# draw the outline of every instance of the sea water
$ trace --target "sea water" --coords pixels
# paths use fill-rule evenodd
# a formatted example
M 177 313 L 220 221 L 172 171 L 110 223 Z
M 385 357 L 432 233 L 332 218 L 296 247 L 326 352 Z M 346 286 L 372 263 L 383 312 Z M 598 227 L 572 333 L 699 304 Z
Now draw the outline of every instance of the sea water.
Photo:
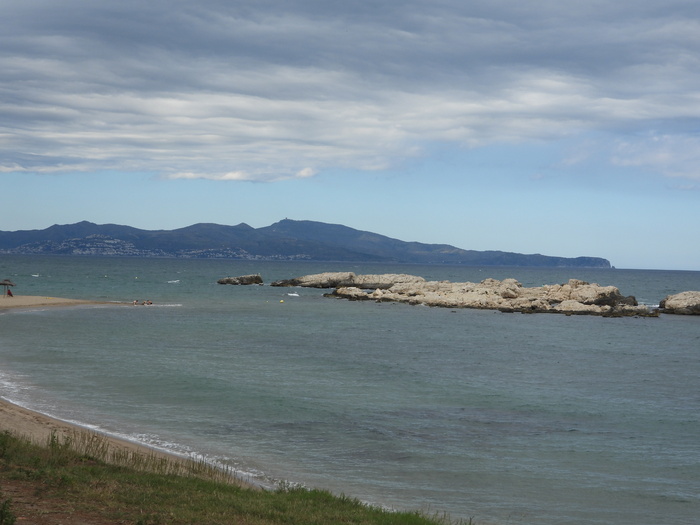
M 0 315 L 0 396 L 30 408 L 101 431 L 233 467 L 245 478 L 273 488 L 279 481 L 326 489 L 384 507 L 442 513 L 480 523 L 595 524 L 692 524 L 700 514 L 700 317 L 610 318 L 582 316 L 506 314 L 492 311 L 419 307 L 389 303 L 351 302 L 323 297 L 323 290 L 261 286 L 223 286 L 215 283 L 221 277 L 260 273 L 266 282 L 324 271 L 353 271 L 357 273 L 411 273 L 428 279 L 477 282 L 487 278 L 516 278 L 526 286 L 562 283 L 572 277 L 615 287 L 646 304 L 655 305 L 668 294 L 700 289 L 700 272 L 567 269 L 492 268 L 193 260 L 2 256 L 0 277 L 14 280 L 16 295 L 43 295 L 113 301 L 107 305 L 3 311 Z M 152 300 L 153 306 L 132 306 L 133 301 Z

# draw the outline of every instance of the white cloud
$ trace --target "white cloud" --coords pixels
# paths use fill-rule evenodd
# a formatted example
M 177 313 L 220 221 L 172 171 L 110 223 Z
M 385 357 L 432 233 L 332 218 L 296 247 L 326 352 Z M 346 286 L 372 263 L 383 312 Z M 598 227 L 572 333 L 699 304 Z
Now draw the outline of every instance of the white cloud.
M 299 178 L 309 178 L 314 176 L 317 174 L 316 170 L 315 170 L 311 168 L 305 168 L 296 173 L 296 177 Z
M 338 5 L 303 2 L 266 2 L 252 8 L 210 0 L 195 3 L 126 1 L 106 4 L 76 0 L 61 2 L 9 0 L 0 27 L 0 171 L 48 172 L 113 170 L 151 172 L 166 178 L 197 178 L 238 181 L 270 181 L 309 177 L 329 168 L 381 170 L 423 153 L 423 146 L 438 141 L 472 148 L 495 143 L 558 139 L 595 130 L 620 135 L 614 163 L 649 168 L 671 176 L 696 179 L 697 157 L 683 148 L 698 145 L 693 135 L 700 117 L 700 24 L 692 3 L 684 2 L 593 2 L 577 5 L 548 2 L 385 2 L 377 4 Z M 648 138 L 650 133 L 666 138 L 657 144 Z
M 613 161 L 616 165 L 639 167 L 657 171 L 667 176 L 695 180 L 700 180 L 700 136 L 668 135 L 653 134 L 633 141 L 619 141 L 616 145 Z

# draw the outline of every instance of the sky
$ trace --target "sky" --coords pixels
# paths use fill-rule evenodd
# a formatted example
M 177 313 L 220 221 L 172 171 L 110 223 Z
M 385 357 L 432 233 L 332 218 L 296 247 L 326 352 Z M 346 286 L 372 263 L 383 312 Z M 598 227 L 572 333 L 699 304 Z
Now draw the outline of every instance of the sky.
M 700 270 L 700 4 L 695 0 L 588 0 L 385 0 L 381 2 L 185 0 L 3 0 L 0 21 L 0 177 L 4 191 L 0 212 L 0 231 L 30 230 L 83 221 L 167 230 L 202 222 L 263 227 L 286 218 L 341 224 L 407 241 L 450 244 L 465 249 L 507 251 L 569 257 L 604 256 L 619 268 Z

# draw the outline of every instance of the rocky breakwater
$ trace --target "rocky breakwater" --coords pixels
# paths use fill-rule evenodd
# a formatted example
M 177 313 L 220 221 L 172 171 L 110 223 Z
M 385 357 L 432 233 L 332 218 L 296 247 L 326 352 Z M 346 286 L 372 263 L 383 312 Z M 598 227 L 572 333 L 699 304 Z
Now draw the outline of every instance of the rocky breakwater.
M 534 288 L 525 287 L 515 279 L 486 279 L 480 283 L 439 281 L 427 281 L 420 277 L 401 274 L 359 275 L 348 272 L 318 274 L 272 283 L 272 286 L 300 286 L 336 289 L 329 296 L 354 300 L 392 301 L 416 305 L 456 308 L 494 309 L 504 312 L 581 314 L 608 316 L 656 316 L 659 312 L 638 304 L 633 296 L 623 296 L 616 287 L 588 283 L 584 281 L 573 279 L 564 284 L 546 285 Z
M 700 315 L 700 291 L 688 291 L 668 296 L 658 303 L 660 310 L 664 313 L 690 315 Z

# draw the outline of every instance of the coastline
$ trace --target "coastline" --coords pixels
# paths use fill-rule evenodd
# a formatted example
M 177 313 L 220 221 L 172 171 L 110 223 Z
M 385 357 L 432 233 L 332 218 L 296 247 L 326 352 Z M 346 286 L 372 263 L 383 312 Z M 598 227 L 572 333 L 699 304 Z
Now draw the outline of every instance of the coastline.
M 69 306 L 89 304 L 116 304 L 102 301 L 83 300 L 53 297 L 37 296 L 15 295 L 11 297 L 7 296 L 0 297 L 0 309 L 31 308 L 35 307 L 58 306 Z
M 38 412 L 20 406 L 0 397 L 0 431 L 6 431 L 19 437 L 25 438 L 36 444 L 42 445 L 47 443 L 53 434 L 60 438 L 73 436 L 76 432 L 96 432 L 85 427 L 54 418 Z M 108 443 L 113 450 L 136 452 L 176 460 L 184 460 L 180 456 L 161 451 L 139 444 L 100 433 Z
M 320 464 L 309 486 L 353 487 L 357 481 L 363 497 L 407 506 L 422 505 L 461 517 L 554 520 L 577 513 L 606 522 L 614 511 L 621 524 L 693 513 L 694 503 L 670 498 L 671 486 L 684 495 L 691 487 L 685 470 L 668 463 L 671 452 L 680 461 L 693 445 L 684 411 L 693 405 L 678 406 L 676 392 L 693 385 L 693 339 L 699 326 L 691 320 L 662 316 L 662 322 L 533 316 L 506 316 L 493 312 L 449 311 L 372 303 L 360 304 L 321 300 L 319 291 L 297 289 L 298 298 L 287 298 L 290 290 L 261 287 L 231 289 L 215 284 L 210 276 L 223 273 L 214 261 L 185 261 L 161 270 L 161 261 L 140 261 L 108 281 L 96 278 L 116 271 L 108 265 L 93 278 L 24 292 L 28 294 L 106 300 L 148 296 L 156 300 L 156 308 L 118 308 L 99 304 L 0 311 L 8 344 L 3 346 L 5 397 L 26 407 L 82 425 L 102 424 L 103 419 L 76 412 L 89 373 L 87 357 L 95 356 L 97 368 L 119 378 L 133 377 L 129 372 L 154 371 L 122 384 L 147 387 L 124 401 L 127 426 L 116 423 L 109 410 L 107 431 L 118 437 L 152 444 L 184 443 L 193 449 L 211 450 L 205 440 L 216 434 L 212 449 L 223 455 L 245 456 L 253 474 L 282 472 L 271 479 L 303 479 L 299 467 Z M 624 287 L 656 300 L 662 289 L 697 289 L 697 275 L 622 271 Z M 449 397 L 428 397 L 441 412 L 422 411 L 420 403 L 379 420 L 372 411 L 375 398 L 388 407 L 393 393 L 384 387 L 395 379 L 400 407 L 420 392 L 450 392 Z M 303 412 L 319 406 L 314 398 L 306 402 L 303 395 L 327 395 L 317 378 L 334 379 L 340 380 L 326 391 L 353 404 L 341 416 L 309 419 Z M 51 367 L 43 375 L 33 363 L 55 363 L 46 351 L 53 344 L 70 358 L 57 369 L 69 379 L 65 405 L 60 392 L 46 398 L 43 381 L 58 376 Z M 162 386 L 188 385 L 214 377 L 225 377 L 221 384 L 204 383 L 212 397 L 188 404 L 173 396 L 160 404 Z M 626 378 L 634 387 L 623 394 L 641 402 L 635 406 L 602 396 L 599 383 L 620 387 Z M 279 459 L 241 441 L 259 436 L 291 451 Z M 383 453 L 424 447 L 437 453 L 415 458 L 434 467 L 424 476 L 411 457 Z M 433 278 L 451 277 L 454 282 L 478 281 L 478 270 L 429 274 Z M 528 285 L 566 281 L 546 272 L 533 270 L 524 280 Z M 150 385 L 163 374 L 157 364 L 162 354 L 173 360 L 171 381 Z M 224 341 L 240 344 L 251 366 L 239 367 Z M 332 452 L 337 434 L 339 445 L 349 444 L 346 455 L 318 459 L 327 447 Z M 638 460 L 641 452 L 667 442 L 668 454 Z M 169 425 L 189 406 L 193 424 L 186 428 Z M 579 449 L 575 463 L 557 463 L 565 446 Z M 265 411 L 272 403 L 257 401 L 270 394 L 285 401 L 280 410 Z M 123 325 L 140 338 L 133 345 L 119 337 Z M 561 383 L 577 396 L 549 397 Z M 533 460 L 562 470 L 529 471 Z M 404 430 L 418 428 L 430 431 L 430 442 Z M 460 436 L 477 445 L 461 456 L 445 452 L 470 446 Z M 609 463 L 613 458 L 621 476 L 609 480 Z M 116 376 L 109 368 L 117 355 L 124 366 Z M 543 400 L 548 404 L 523 408 L 521 400 Z M 132 391 L 115 380 L 113 396 Z M 669 490 L 647 485 L 649 479 L 664 480 Z M 403 363 L 417 371 L 409 384 Z M 364 479 L 349 470 L 357 465 L 367 473 Z M 469 400 L 464 412 L 451 399 Z M 368 456 L 350 457 L 351 450 L 368 451 Z M 541 380 L 544 389 L 532 389 L 530 380 Z M 138 420 L 150 423 L 146 437 L 138 435 L 145 430 Z M 338 335 L 338 346 L 328 344 L 330 334 Z M 192 368 L 193 356 L 201 358 L 201 368 Z M 69 330 L 86 337 L 60 337 Z M 260 342 L 277 344 L 264 353 Z M 164 280 L 183 277 L 178 286 Z M 601 443 L 601 455 L 588 445 Z M 152 338 L 155 329 L 169 337 Z M 274 331 L 259 331 L 260 326 L 274 326 Z M 24 355 L 35 355 L 34 361 L 21 361 Z M 141 416 L 148 411 L 156 425 Z M 382 431 L 378 448 L 375 429 Z M 102 389 L 97 376 L 92 388 Z M 94 403 L 98 415 L 105 405 Z M 281 381 L 269 381 L 271 371 Z M 411 476 L 401 476 L 406 464 Z M 473 482 L 481 477 L 490 485 Z
M 132 455 L 147 457 L 181 464 L 185 466 L 192 461 L 197 461 L 190 458 L 158 449 L 142 444 L 119 438 L 37 412 L 15 404 L 0 396 L 0 432 L 6 432 L 41 446 L 46 446 L 54 435 L 60 443 L 72 439 L 78 434 L 98 434 L 107 445 L 109 453 L 117 456 Z M 235 476 L 228 478 L 241 487 L 257 490 L 262 487 Z
M 190 458 L 117 437 L 43 414 L 16 404 L 0 396 L 0 432 L 7 432 L 18 437 L 27 439 L 34 444 L 47 445 L 54 435 L 60 441 L 69 440 L 80 433 L 97 434 L 106 442 L 110 452 L 119 454 L 140 455 L 182 464 L 184 465 L 192 461 Z M 42 307 L 63 307 L 82 305 L 115 304 L 119 303 L 51 297 L 16 295 L 12 297 L 0 296 L 0 310 Z M 260 486 L 241 478 L 235 477 L 235 483 L 243 487 L 259 490 Z

